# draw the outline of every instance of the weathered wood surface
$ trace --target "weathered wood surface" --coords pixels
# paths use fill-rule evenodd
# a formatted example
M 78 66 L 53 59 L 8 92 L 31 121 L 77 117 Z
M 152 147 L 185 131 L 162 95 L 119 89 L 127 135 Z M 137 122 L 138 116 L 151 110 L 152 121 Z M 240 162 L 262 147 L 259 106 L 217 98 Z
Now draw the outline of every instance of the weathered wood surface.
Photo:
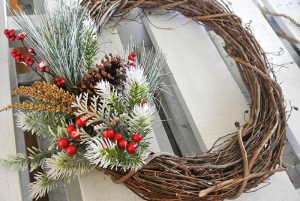
M 9 56 L 9 45 L 7 40 L 3 33 L 3 29 L 7 28 L 7 22 L 6 7 L 5 0 L 1 0 L 0 3 L 0 45 L 1 49 L 0 60 L 0 92 L 1 96 L 0 101 L 0 105 L 1 107 L 12 103 L 11 92 L 11 86 L 16 86 L 16 80 L 11 79 L 11 73 L 15 73 L 11 67 Z M 1 146 L 0 158 L 5 158 L 9 154 L 15 154 L 17 150 L 16 137 L 14 134 L 15 132 L 13 117 L 13 111 L 0 112 L 0 125 L 1 129 L 0 136 L 0 148 Z M 20 184 L 21 184 L 19 172 L 7 170 L 0 168 L 0 201 L 22 200 L 22 192 Z
M 216 48 L 203 27 L 177 13 L 168 14 L 149 16 L 143 20 L 147 30 L 154 45 L 161 48 L 167 54 L 167 63 L 174 79 L 176 85 L 172 86 L 181 105 L 184 109 L 197 140 L 203 151 L 209 149 L 217 139 L 225 135 L 237 131 L 234 125 L 235 121 L 244 123 L 244 111 L 248 109 L 247 103 L 240 90 L 233 78 Z M 179 134 L 184 136 L 184 133 Z
M 300 1 L 298 0 L 279 0 L 281 1 L 275 0 L 261 0 L 261 1 L 268 10 L 274 13 L 286 15 L 286 16 L 290 17 L 296 21 L 299 25 L 296 25 L 293 23 L 288 19 L 281 16 L 274 16 L 275 20 L 283 31 L 283 32 L 287 34 L 287 36 L 291 36 L 299 41 L 300 41 Z M 296 43 L 297 48 L 300 48 L 300 44 Z

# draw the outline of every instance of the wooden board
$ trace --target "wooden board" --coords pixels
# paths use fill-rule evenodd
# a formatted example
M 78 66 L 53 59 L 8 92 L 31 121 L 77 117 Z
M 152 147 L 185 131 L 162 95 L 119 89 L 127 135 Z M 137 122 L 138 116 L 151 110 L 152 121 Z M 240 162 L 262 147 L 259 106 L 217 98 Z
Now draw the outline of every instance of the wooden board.
M 0 3 L 0 45 L 1 49 L 0 60 L 0 78 L 1 82 L 0 91 L 1 96 L 0 103 L 1 107 L 12 103 L 11 92 L 12 89 L 11 86 L 16 86 L 16 81 L 10 78 L 15 75 L 15 73 L 10 64 L 9 55 L 9 49 L 8 42 L 6 38 L 3 33 L 3 29 L 7 28 L 7 25 L 6 0 L 1 0 Z M 8 154 L 15 154 L 17 150 L 16 138 L 14 134 L 15 132 L 13 117 L 13 113 L 10 109 L 10 111 L 2 112 L 0 114 L 0 125 L 1 129 L 0 136 L 0 148 L 1 146 L 0 158 L 6 158 Z M 0 168 L 0 190 L 1 188 L 0 199 L 1 201 L 22 200 L 22 196 L 21 183 L 20 179 L 19 172 Z
M 167 56 L 167 63 L 176 83 L 172 87 L 180 101 L 181 106 L 185 109 L 185 114 L 188 118 L 197 140 L 203 151 L 209 149 L 217 139 L 236 130 L 233 122 L 238 121 L 244 124 L 244 111 L 248 109 L 246 100 L 240 92 L 240 90 L 226 66 L 213 43 L 204 28 L 196 23 L 176 13 L 149 16 L 143 20 L 147 30 L 154 45 L 161 48 Z M 184 135 L 184 133 L 179 133 L 179 135 Z
M 281 1 L 275 0 L 261 0 L 261 1 L 269 11 L 281 14 L 284 14 L 292 18 L 297 22 L 300 23 L 300 1 L 298 0 L 279 0 Z M 289 20 L 283 17 L 277 17 L 275 16 L 274 18 L 282 30 L 289 36 L 291 36 L 295 38 L 299 41 L 300 41 L 300 27 L 298 27 Z M 300 48 L 300 44 L 298 43 L 299 44 L 294 44 L 299 48 Z

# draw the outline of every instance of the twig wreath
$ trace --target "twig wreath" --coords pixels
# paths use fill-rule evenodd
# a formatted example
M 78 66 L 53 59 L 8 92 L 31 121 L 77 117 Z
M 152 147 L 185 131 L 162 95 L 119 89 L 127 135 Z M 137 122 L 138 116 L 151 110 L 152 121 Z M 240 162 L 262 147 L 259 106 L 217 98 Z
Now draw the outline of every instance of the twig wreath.
M 237 198 L 244 192 L 256 187 L 276 172 L 284 170 L 280 158 L 286 140 L 285 129 L 287 122 L 283 96 L 279 84 L 271 76 L 272 70 L 263 51 L 251 33 L 242 26 L 241 20 L 226 7 L 214 0 L 193 0 L 177 1 L 167 0 L 155 1 L 137 0 L 129 1 L 113 0 L 81 1 L 82 6 L 78 4 L 66 5 L 64 0 L 58 0 L 57 7 L 53 10 L 46 7 L 45 13 L 36 16 L 34 21 L 21 11 L 14 12 L 14 19 L 23 32 L 17 34 L 14 29 L 5 29 L 4 34 L 8 40 L 21 42 L 26 52 L 14 47 L 10 53 L 16 62 L 24 64 L 41 78 L 28 86 L 18 86 L 11 95 L 28 97 L 27 101 L 11 104 L 1 110 L 16 109 L 16 122 L 18 126 L 46 143 L 45 147 L 27 147 L 27 154 L 19 153 L 0 159 L 1 166 L 17 169 L 29 169 L 34 175 L 34 180 L 28 185 L 32 198 L 42 197 L 60 184 L 70 182 L 73 177 L 98 169 L 111 175 L 115 183 L 122 183 L 142 198 L 148 200 L 220 200 Z M 144 9 L 174 10 L 209 27 L 224 39 L 226 51 L 236 63 L 241 76 L 252 100 L 249 121 L 243 125 L 236 125 L 238 131 L 206 153 L 201 153 L 193 157 L 181 157 L 168 153 L 151 153 L 149 136 L 154 109 L 155 92 L 162 87 L 161 80 L 166 59 L 160 50 L 152 51 L 132 46 L 127 47 L 121 55 L 108 54 L 99 61 L 97 57 L 99 50 L 95 25 L 89 18 L 89 14 L 94 18 L 100 32 L 111 17 L 117 16 L 123 17 L 133 9 L 138 7 Z
M 285 129 L 287 124 L 284 101 L 281 89 L 278 83 L 271 78 L 269 66 L 264 52 L 254 37 L 242 24 L 240 18 L 230 11 L 228 7 L 215 0 L 158 0 L 154 1 L 140 0 L 103 0 L 99 1 L 89 0 L 83 0 L 81 4 L 89 9 L 90 15 L 95 21 L 101 30 L 110 18 L 116 16 L 121 17 L 135 8 L 151 10 L 172 10 L 177 11 L 187 17 L 200 22 L 209 27 L 225 41 L 224 49 L 236 63 L 242 79 L 247 88 L 251 98 L 250 119 L 246 124 L 240 125 L 237 132 L 219 148 L 211 150 L 193 157 L 180 157 L 167 153 L 157 153 L 150 155 L 143 167 L 136 171 L 126 172 L 109 170 L 105 171 L 111 175 L 116 183 L 122 183 L 145 200 L 212 200 L 212 201 L 237 198 L 244 192 L 258 186 L 276 172 L 285 170 L 281 166 L 280 158 L 286 139 Z

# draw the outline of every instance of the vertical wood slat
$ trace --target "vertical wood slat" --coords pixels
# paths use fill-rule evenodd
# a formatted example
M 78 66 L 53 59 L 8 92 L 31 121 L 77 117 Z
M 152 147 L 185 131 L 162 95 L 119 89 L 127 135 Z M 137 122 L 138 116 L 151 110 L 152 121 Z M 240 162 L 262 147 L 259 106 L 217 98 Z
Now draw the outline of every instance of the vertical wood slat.
M 12 80 L 11 77 L 16 76 L 11 74 L 12 71 L 9 58 L 9 45 L 7 40 L 3 33 L 3 31 L 7 26 L 6 0 L 0 0 L 0 45 L 1 49 L 0 60 L 0 95 L 1 93 L 0 106 L 2 107 L 8 104 L 12 104 L 11 91 L 11 82 L 16 87 L 16 80 Z M 0 125 L 1 129 L 0 136 L 0 148 L 1 146 L 0 158 L 5 158 L 9 154 L 15 154 L 17 151 L 17 147 L 15 135 L 15 131 L 12 111 L 7 111 L 0 113 Z M 18 172 L 4 169 L 0 168 L 0 190 L 1 188 L 0 199 L 2 201 L 9 201 L 13 200 L 18 201 L 24 200 L 22 198 L 22 194 L 20 176 Z

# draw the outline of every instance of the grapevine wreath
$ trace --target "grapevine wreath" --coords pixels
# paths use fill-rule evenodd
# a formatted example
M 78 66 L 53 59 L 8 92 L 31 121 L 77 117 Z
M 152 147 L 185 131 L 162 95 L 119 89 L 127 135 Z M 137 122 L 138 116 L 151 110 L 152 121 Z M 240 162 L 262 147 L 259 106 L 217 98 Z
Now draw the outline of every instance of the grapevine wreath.
M 26 65 L 36 72 L 45 81 L 38 81 L 29 86 L 19 86 L 12 95 L 26 95 L 32 97 L 29 101 L 10 105 L 4 109 L 17 108 L 18 123 L 22 128 L 50 141 L 49 149 L 29 148 L 29 156 L 18 154 L 2 160 L 2 164 L 12 167 L 23 168 L 29 166 L 33 170 L 39 166 L 43 166 L 44 172 L 35 173 L 35 182 L 29 185 L 33 197 L 40 197 L 53 188 L 60 182 L 67 182 L 72 176 L 90 171 L 96 168 L 111 175 L 114 183 L 122 183 L 145 200 L 220 200 L 237 198 L 244 192 L 256 187 L 276 172 L 284 170 L 280 158 L 286 139 L 285 129 L 287 124 L 285 107 L 282 92 L 278 83 L 272 79 L 271 70 L 264 52 L 250 31 L 242 25 L 240 18 L 230 11 L 228 7 L 215 0 L 186 0 L 182 1 L 166 0 L 149 1 L 145 0 L 96 0 L 82 0 L 81 5 L 59 6 L 56 15 L 47 12 L 36 25 L 22 12 L 16 14 L 15 20 L 25 32 L 16 36 L 15 30 L 5 30 L 6 37 L 10 40 L 20 40 L 28 51 L 27 57 L 15 48 L 11 53 L 15 60 Z M 148 135 L 151 130 L 150 124 L 153 111 L 153 98 L 160 81 L 159 73 L 165 63 L 161 51 L 149 52 L 131 47 L 124 50 L 125 57 L 109 54 L 95 65 L 93 60 L 97 51 L 97 42 L 94 35 L 95 27 L 84 22 L 88 14 L 93 18 L 100 32 L 111 17 L 123 17 L 134 8 L 146 10 L 174 10 L 210 28 L 225 41 L 224 48 L 236 63 L 242 79 L 247 88 L 252 101 L 249 121 L 243 125 L 237 125 L 237 132 L 224 142 L 208 151 L 192 157 L 181 157 L 168 153 L 149 153 Z

